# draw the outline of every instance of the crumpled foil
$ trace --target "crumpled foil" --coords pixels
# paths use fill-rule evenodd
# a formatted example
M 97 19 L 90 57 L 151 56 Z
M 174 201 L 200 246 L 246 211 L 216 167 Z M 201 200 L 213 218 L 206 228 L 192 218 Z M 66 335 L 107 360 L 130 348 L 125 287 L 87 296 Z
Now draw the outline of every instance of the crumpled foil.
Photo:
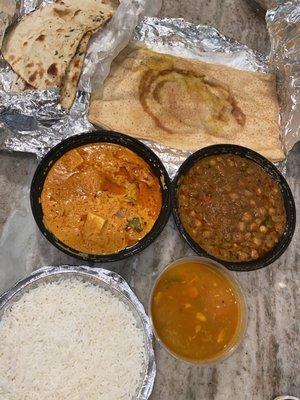
M 10 86 L 14 75 L 7 64 L 0 60 L 0 149 L 33 153 L 40 157 L 57 143 L 69 136 L 96 129 L 89 122 L 86 117 L 89 100 L 89 92 L 100 88 L 109 71 L 110 65 L 116 54 L 128 43 L 129 35 L 128 20 L 132 19 L 132 15 L 124 6 L 121 10 L 116 23 L 110 28 L 110 24 L 95 38 L 89 48 L 79 86 L 80 90 L 71 111 L 67 112 L 57 105 L 58 90 L 30 91 L 19 93 L 11 93 Z M 152 17 L 145 17 L 135 29 L 131 41 L 142 43 L 154 50 L 214 63 L 218 63 L 250 71 L 270 72 L 271 70 L 266 57 L 255 52 L 234 40 L 225 37 L 212 27 L 191 24 L 182 19 L 160 19 Z M 170 148 L 153 142 L 144 141 L 162 160 L 172 178 L 180 165 L 190 153 Z M 289 101 L 288 96 L 283 96 L 281 100 L 283 123 L 283 131 L 282 138 L 285 149 L 290 150 L 293 139 L 298 139 L 299 134 L 298 127 L 286 123 L 287 119 L 294 122 L 297 118 L 294 106 L 285 111 Z M 279 39 L 272 38 L 272 51 L 273 59 L 279 47 L 284 47 Z M 277 30 L 272 30 L 271 11 L 268 15 L 271 34 L 277 35 Z M 31 9 L 25 7 L 26 2 L 31 4 L 37 0 L 24 0 L 22 12 Z M 289 94 L 292 98 L 296 91 L 296 86 L 290 86 Z M 277 63 L 284 65 L 286 61 L 277 56 Z M 119 32 L 124 23 L 124 36 L 119 37 Z M 283 78 L 282 87 L 287 86 L 289 81 Z M 128 5 L 129 0 L 124 0 L 120 4 Z M 280 20 L 280 11 L 274 12 Z M 285 169 L 282 163 L 281 170 Z M 155 12 L 153 6 L 151 12 Z
M 156 373 L 156 367 L 154 353 L 152 345 L 153 335 L 149 319 L 145 312 L 144 308 L 136 296 L 122 277 L 116 273 L 102 268 L 92 268 L 85 266 L 68 266 L 59 267 L 51 266 L 43 267 L 35 271 L 27 277 L 19 282 L 0 297 L 0 321 L 4 310 L 18 300 L 26 291 L 43 283 L 55 281 L 58 279 L 69 277 L 71 276 L 79 278 L 86 282 L 90 282 L 106 289 L 108 289 L 122 301 L 124 301 L 133 311 L 138 325 L 144 332 L 145 351 L 146 359 L 145 368 L 140 386 L 137 390 L 136 400 L 147 400 L 151 394 Z
M 270 63 L 276 71 L 278 78 L 278 90 L 281 103 L 281 121 L 283 136 L 283 143 L 287 154 L 300 138 L 300 62 L 300 1 L 295 1 L 283 2 L 283 4 L 269 10 L 266 15 L 266 19 L 271 41 Z

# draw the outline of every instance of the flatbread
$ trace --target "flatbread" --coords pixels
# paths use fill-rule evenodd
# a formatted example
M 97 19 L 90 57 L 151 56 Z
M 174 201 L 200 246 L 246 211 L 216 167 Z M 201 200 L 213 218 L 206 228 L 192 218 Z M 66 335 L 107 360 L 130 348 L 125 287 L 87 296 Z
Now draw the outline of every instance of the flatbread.
M 272 160 L 280 160 L 284 158 L 280 140 L 280 132 L 278 123 L 279 115 L 275 76 L 271 74 L 244 71 L 225 66 L 176 57 L 152 51 L 148 49 L 128 46 L 114 61 L 109 75 L 104 84 L 103 93 L 96 93 L 92 95 L 88 117 L 93 124 L 137 137 L 155 141 L 171 147 L 186 150 L 196 150 L 212 144 L 229 143 L 245 146 L 257 151 Z
M 114 11 L 110 4 L 106 4 L 102 1 L 98 0 L 57 0 L 52 4 L 46 5 L 26 15 L 11 31 L 4 40 L 2 52 L 5 59 L 20 76 L 30 85 L 38 89 L 45 89 L 51 87 L 61 87 L 63 79 L 70 63 L 73 58 L 80 43 L 87 32 L 93 32 L 102 27 L 111 17 Z
M 65 109 L 70 109 L 74 101 L 76 95 L 78 82 L 80 77 L 88 44 L 89 40 L 92 35 L 92 32 L 87 32 L 83 37 L 79 45 L 75 54 L 68 67 L 65 75 L 63 80 L 62 87 L 60 94 L 60 103 Z

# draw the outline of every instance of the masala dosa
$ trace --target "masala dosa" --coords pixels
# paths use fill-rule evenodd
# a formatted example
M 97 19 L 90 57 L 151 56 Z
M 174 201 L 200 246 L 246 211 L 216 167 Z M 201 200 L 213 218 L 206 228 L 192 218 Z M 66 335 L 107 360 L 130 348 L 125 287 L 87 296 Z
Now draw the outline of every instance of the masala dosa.
M 284 156 L 280 140 L 279 111 L 276 89 L 276 77 L 271 74 L 245 71 L 226 66 L 186 59 L 152 51 L 146 48 L 127 46 L 112 64 L 111 71 L 104 84 L 103 92 L 92 94 L 88 118 L 93 124 L 141 138 L 155 141 L 171 147 L 186 150 L 196 150 L 209 145 L 223 143 L 231 143 L 248 147 L 273 160 L 282 160 Z

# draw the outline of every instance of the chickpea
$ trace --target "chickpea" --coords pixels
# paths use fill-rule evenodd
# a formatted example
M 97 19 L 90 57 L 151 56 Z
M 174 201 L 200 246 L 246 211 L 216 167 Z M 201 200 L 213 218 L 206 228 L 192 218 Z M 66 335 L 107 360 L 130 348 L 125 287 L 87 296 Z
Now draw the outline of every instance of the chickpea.
M 234 237 L 233 237 L 236 242 L 241 242 L 243 239 L 243 237 L 241 233 L 239 232 L 238 232 L 234 234 Z
M 272 216 L 274 213 L 275 215 L 276 210 L 274 209 L 276 208 L 270 207 L 268 210 L 269 215 Z
M 262 216 L 260 217 L 265 217 L 265 216 L 267 212 L 268 211 L 264 208 L 266 207 L 259 207 L 258 210 L 258 215 Z
M 202 235 L 203 235 L 204 238 L 210 238 L 212 236 L 212 232 L 207 230 L 205 230 Z
M 266 245 L 268 248 L 272 248 L 274 246 L 274 242 L 272 238 L 271 237 L 266 240 Z
M 256 251 L 258 250 L 252 249 L 251 251 L 251 255 L 252 259 L 257 259 L 259 256 L 258 252 Z
M 259 195 L 263 194 L 262 193 L 262 190 L 259 188 L 256 189 L 256 194 Z
M 238 227 L 241 232 L 244 232 L 246 228 L 246 226 L 245 222 L 240 221 L 238 224 Z
M 262 224 L 259 228 L 260 232 L 263 233 L 267 233 L 267 227 L 263 225 Z
M 257 231 L 258 227 L 259 226 L 255 223 L 251 223 L 250 227 L 250 231 L 252 232 Z
M 252 219 L 252 217 L 250 213 L 249 212 L 245 212 L 243 215 L 242 220 L 246 222 L 250 222 Z
M 243 261 L 243 260 L 247 260 L 248 259 L 248 255 L 247 253 L 242 251 L 238 251 L 237 254 L 238 252 L 239 259 Z
M 282 224 L 280 223 L 276 223 L 275 226 L 275 228 L 277 232 L 281 232 L 282 230 Z
M 215 166 L 216 165 L 216 161 L 213 159 L 212 158 L 209 162 L 209 163 L 211 166 Z
M 198 228 L 202 226 L 202 222 L 200 220 L 196 219 L 195 218 L 194 225 Z
M 192 217 L 195 217 L 196 216 L 196 212 L 193 210 L 188 214 Z
M 254 237 L 253 240 L 252 240 L 255 245 L 260 246 L 262 241 L 261 240 L 260 238 L 256 237 Z
M 280 216 L 276 215 L 272 215 L 271 220 L 272 218 L 272 221 L 276 223 L 276 222 L 280 222 L 281 218 Z
M 240 197 L 235 193 L 230 193 L 229 196 L 232 201 L 234 201 L 238 199 Z

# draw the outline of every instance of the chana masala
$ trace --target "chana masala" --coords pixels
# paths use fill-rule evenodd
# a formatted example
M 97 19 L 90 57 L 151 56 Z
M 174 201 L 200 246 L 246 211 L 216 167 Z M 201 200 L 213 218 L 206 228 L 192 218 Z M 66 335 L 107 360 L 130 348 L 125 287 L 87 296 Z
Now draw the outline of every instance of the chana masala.
M 193 240 L 208 253 L 222 260 L 235 262 L 256 260 L 262 257 L 276 245 L 283 234 L 286 226 L 286 214 L 281 190 L 275 180 L 256 163 L 246 158 L 231 154 L 209 156 L 200 160 L 193 165 L 179 183 L 178 192 L 179 216 L 184 227 Z
M 223 272 L 221 268 L 201 261 L 195 261 L 191 259 L 178 261 L 165 270 L 159 278 L 153 290 L 151 301 L 151 316 L 156 335 L 171 352 L 179 357 L 191 362 L 206 362 L 218 359 L 234 347 L 242 336 L 245 323 L 245 304 L 240 290 L 231 278 L 228 273 Z
M 134 245 L 144 237 L 152 228 L 159 215 L 162 205 L 162 194 L 159 180 L 152 172 L 148 164 L 140 157 L 126 147 L 108 143 L 97 143 L 82 146 L 67 152 L 52 166 L 45 180 L 41 196 L 41 203 L 43 214 L 43 221 L 47 229 L 62 242 L 73 249 L 88 254 L 112 254 Z

